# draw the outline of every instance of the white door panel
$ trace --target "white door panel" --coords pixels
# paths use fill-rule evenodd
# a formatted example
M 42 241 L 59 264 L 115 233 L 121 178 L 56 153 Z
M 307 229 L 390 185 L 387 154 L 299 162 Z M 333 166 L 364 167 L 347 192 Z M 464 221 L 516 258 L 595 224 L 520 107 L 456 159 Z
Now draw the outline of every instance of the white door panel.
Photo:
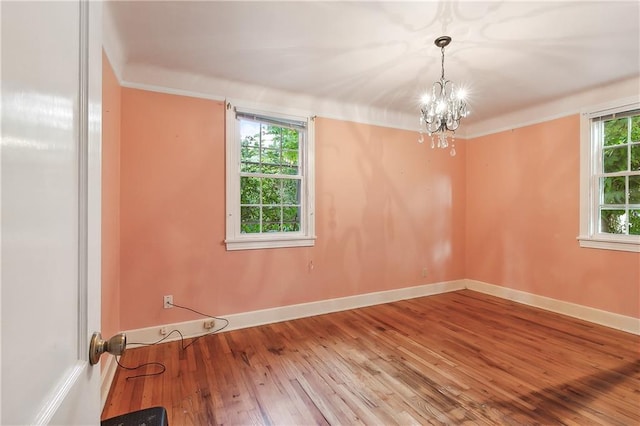
M 73 2 L 1 2 L 2 148 L 1 154 L 2 212 L 2 260 L 1 339 L 2 347 L 0 424 L 96 424 L 99 418 L 99 369 L 87 365 L 88 335 L 99 327 L 99 201 L 100 180 L 99 161 L 100 139 L 100 34 L 101 4 Z

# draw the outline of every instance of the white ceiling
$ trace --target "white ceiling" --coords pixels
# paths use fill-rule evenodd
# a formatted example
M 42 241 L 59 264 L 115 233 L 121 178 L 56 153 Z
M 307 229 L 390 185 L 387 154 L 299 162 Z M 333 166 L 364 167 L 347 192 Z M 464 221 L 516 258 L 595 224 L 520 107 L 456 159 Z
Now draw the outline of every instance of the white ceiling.
M 459 1 L 387 2 L 306 2 L 134 1 L 111 1 L 106 4 L 118 42 L 125 76 L 127 67 L 148 66 L 365 106 L 417 115 L 418 96 L 440 76 L 440 50 L 432 43 L 439 35 L 450 35 L 454 41 L 446 50 L 445 73 L 447 78 L 470 88 L 472 113 L 467 122 L 479 121 L 640 75 L 640 2 L 636 1 L 498 2 Z

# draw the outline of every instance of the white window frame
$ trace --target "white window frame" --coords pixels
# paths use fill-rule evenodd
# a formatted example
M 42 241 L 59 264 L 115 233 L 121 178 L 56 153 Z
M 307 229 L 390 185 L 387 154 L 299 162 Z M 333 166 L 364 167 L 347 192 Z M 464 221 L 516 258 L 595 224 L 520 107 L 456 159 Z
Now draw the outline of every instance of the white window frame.
M 256 107 L 250 106 L 245 107 L 228 100 L 226 104 L 226 233 L 225 245 L 228 251 L 238 250 L 280 248 L 287 247 L 306 247 L 315 245 L 315 138 L 314 125 L 315 117 L 304 114 L 297 111 L 261 106 Z M 236 118 L 236 111 L 249 114 L 285 120 L 306 121 L 306 137 L 300 152 L 300 166 L 302 171 L 301 190 L 301 229 L 297 232 L 280 232 L 253 234 L 243 234 L 240 230 L 241 221 L 240 210 L 240 187 L 241 149 L 239 131 L 239 122 Z
M 580 234 L 578 238 L 580 247 L 635 252 L 640 252 L 640 236 L 611 234 L 599 232 L 599 179 L 597 175 L 601 167 L 602 156 L 599 141 L 592 137 L 592 119 L 598 117 L 632 110 L 640 108 L 640 97 L 633 97 L 586 109 L 580 115 Z

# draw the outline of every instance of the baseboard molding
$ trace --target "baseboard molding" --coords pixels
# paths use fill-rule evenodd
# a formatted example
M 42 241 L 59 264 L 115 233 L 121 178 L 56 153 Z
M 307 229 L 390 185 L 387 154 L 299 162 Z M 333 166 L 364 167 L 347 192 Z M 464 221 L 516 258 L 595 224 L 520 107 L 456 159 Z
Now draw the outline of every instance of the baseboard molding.
M 487 294 L 561 314 L 580 319 L 615 329 L 635 334 L 640 336 L 640 319 L 635 318 L 613 313 L 586 306 L 576 304 L 509 288 L 474 280 L 464 279 L 465 285 L 467 289 Z
M 106 355 L 102 358 L 101 362 L 105 362 L 102 366 L 101 375 L 101 384 L 100 393 L 101 403 L 100 408 L 102 412 L 106 403 L 107 397 L 117 369 L 117 363 L 114 356 L 108 354 L 108 356 Z
M 307 317 L 369 306 L 402 300 L 460 290 L 465 288 L 465 280 L 452 281 L 430 284 L 332 299 L 236 314 L 225 316 L 229 323 L 223 331 L 228 331 Z M 129 347 L 135 347 L 142 343 L 148 344 L 157 341 L 163 337 L 159 332 L 163 327 L 168 333 L 176 329 L 185 337 L 193 337 L 205 334 L 209 331 L 203 328 L 205 317 L 201 319 L 125 331 Z M 179 334 L 175 333 L 166 338 L 163 342 L 175 341 L 180 339 Z

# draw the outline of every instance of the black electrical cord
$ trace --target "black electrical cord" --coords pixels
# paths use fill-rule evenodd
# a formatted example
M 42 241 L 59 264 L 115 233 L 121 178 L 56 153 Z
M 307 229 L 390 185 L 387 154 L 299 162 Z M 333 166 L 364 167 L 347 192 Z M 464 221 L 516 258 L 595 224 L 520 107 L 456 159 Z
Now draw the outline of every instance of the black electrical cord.
M 221 331 L 228 327 L 229 323 L 229 320 L 225 318 L 213 316 L 200 312 L 191 308 L 178 305 L 168 302 L 170 305 L 181 309 L 188 310 L 199 315 L 219 321 L 224 321 L 224 325 L 216 329 L 197 337 L 193 338 L 189 344 L 185 345 L 184 342 L 185 338 L 179 330 L 175 329 L 168 333 L 167 335 L 156 341 L 151 343 L 127 342 L 127 345 L 131 345 L 152 346 L 161 343 L 174 333 L 179 333 L 181 344 L 181 350 L 185 350 L 194 343 L 201 338 Z M 125 366 L 121 364 L 118 357 L 116 357 L 117 365 L 124 369 L 131 371 L 153 365 L 161 366 L 161 370 L 157 372 L 141 374 L 127 377 L 126 380 L 144 377 L 149 377 L 163 374 L 166 370 L 165 365 L 159 362 L 154 362 L 144 363 L 134 367 Z
M 182 306 L 169 302 L 168 303 L 172 306 L 186 310 L 188 310 L 199 315 L 212 319 L 225 322 L 226 323 L 222 326 L 203 335 L 199 336 L 195 338 L 188 344 L 184 347 L 184 338 L 182 338 L 182 349 L 184 350 L 201 338 L 221 331 L 228 327 L 229 323 L 229 320 L 225 318 L 213 316 L 200 312 L 191 308 Z
M 144 363 L 139 365 L 135 367 L 131 367 L 125 366 L 119 362 L 119 357 L 115 357 L 118 366 L 126 370 L 132 371 L 137 370 L 144 367 L 155 365 L 159 366 L 162 370 L 152 373 L 147 373 L 130 376 L 126 377 L 126 381 L 127 380 L 143 377 L 149 377 L 163 374 L 166 370 L 165 365 L 159 362 L 154 362 Z

